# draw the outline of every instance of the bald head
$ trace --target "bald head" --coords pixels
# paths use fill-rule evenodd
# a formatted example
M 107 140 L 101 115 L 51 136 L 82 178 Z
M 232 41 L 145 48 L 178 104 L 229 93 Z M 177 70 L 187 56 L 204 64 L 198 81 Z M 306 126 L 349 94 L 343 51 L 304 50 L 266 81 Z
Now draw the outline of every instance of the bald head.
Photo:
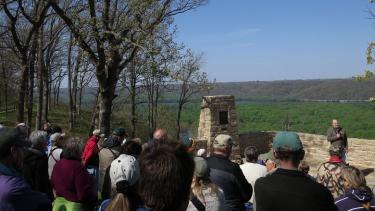
M 332 127 L 335 128 L 339 128 L 340 126 L 339 122 L 337 121 L 339 120 L 333 119 L 332 122 Z
M 166 129 L 160 128 L 158 130 L 157 128 L 153 134 L 153 139 L 163 141 L 163 140 L 167 140 L 167 133 Z

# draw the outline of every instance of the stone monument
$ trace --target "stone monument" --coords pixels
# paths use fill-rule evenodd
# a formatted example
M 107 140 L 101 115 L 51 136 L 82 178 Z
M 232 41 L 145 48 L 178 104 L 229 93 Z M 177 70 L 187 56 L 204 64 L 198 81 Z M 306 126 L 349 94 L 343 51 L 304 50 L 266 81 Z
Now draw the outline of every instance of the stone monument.
M 219 134 L 227 134 L 233 137 L 235 145 L 232 152 L 232 159 L 238 159 L 239 153 L 239 140 L 237 124 L 237 117 L 235 109 L 235 100 L 234 96 L 230 95 L 218 95 L 214 96 L 206 96 L 202 97 L 202 100 L 200 116 L 197 140 L 206 144 L 208 154 L 212 153 L 213 142 L 215 137 Z

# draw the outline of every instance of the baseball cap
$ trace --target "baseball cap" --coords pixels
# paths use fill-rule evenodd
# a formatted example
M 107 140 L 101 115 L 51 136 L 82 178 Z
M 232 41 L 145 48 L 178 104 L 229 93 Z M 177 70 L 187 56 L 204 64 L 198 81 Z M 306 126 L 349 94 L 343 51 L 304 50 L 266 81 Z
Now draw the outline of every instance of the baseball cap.
M 197 156 L 201 157 L 205 154 L 203 153 L 206 153 L 206 150 L 202 148 L 203 149 L 199 149 L 197 152 Z
M 207 162 L 204 158 L 200 157 L 194 157 L 195 167 L 194 171 L 194 175 L 198 177 L 204 177 L 208 176 L 209 169 L 208 168 Z
M 139 178 L 140 176 L 140 171 L 138 162 L 135 157 L 129 155 L 123 154 L 121 154 L 118 158 L 113 161 L 112 162 L 110 168 L 110 175 L 111 183 L 112 187 L 116 187 L 116 183 L 120 181 L 124 181 L 124 180 L 128 182 L 130 186 L 135 184 Z
M 219 134 L 219 136 L 218 134 L 214 140 L 213 146 L 216 148 L 217 147 L 225 147 L 231 145 L 233 145 L 233 141 L 231 136 L 224 134 Z
M 297 151 L 303 149 L 303 146 L 301 141 L 297 133 L 293 132 L 289 132 L 283 131 L 277 133 L 273 140 L 272 148 L 276 151 Z
M 121 136 L 123 136 L 127 133 L 126 132 L 124 128 L 116 128 L 115 130 L 114 128 L 113 135 Z

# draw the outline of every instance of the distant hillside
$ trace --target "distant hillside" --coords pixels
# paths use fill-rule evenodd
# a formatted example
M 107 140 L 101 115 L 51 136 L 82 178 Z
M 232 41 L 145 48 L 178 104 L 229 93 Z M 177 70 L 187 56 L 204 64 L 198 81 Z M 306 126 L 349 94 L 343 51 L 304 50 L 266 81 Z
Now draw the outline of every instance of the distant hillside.
M 270 81 L 229 82 L 223 83 L 216 83 L 213 90 L 208 93 L 201 93 L 195 96 L 193 100 L 195 101 L 200 100 L 201 96 L 208 95 L 234 95 L 237 100 L 265 101 L 296 100 L 367 100 L 371 97 L 375 96 L 375 80 L 359 82 L 351 78 L 349 79 L 327 79 L 305 80 L 292 80 Z M 176 88 L 176 85 L 171 85 L 168 89 L 170 91 L 164 93 L 162 100 L 164 102 L 176 102 L 178 95 Z M 85 104 L 93 102 L 94 98 L 93 93 L 96 92 L 92 89 L 86 89 L 83 101 Z M 63 101 L 67 101 L 67 89 L 63 89 L 61 90 Z M 123 91 L 120 90 L 118 99 L 124 99 L 127 94 Z
M 273 81 L 268 82 L 260 81 L 241 82 L 229 83 L 218 83 L 215 87 L 209 94 L 231 94 L 236 96 L 237 100 L 242 99 L 269 99 L 273 100 L 292 99 L 300 100 L 304 99 L 317 100 L 368 100 L 370 97 L 375 96 L 375 80 L 363 82 L 358 82 L 353 79 L 325 79 L 323 80 L 295 80 Z

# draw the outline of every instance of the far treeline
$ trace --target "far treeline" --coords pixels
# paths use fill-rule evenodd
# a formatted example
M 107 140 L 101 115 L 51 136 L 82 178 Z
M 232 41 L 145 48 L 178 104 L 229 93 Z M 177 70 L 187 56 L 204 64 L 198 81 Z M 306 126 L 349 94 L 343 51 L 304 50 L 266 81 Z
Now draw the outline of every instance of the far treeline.
M 259 81 L 237 82 L 218 82 L 211 84 L 208 90 L 203 90 L 191 96 L 190 100 L 193 102 L 201 102 L 201 97 L 205 95 L 234 95 L 237 101 L 341 101 L 367 101 L 375 96 L 375 79 L 372 78 L 368 80 L 360 81 L 350 78 L 345 79 L 325 79 L 303 80 Z M 180 87 L 179 85 L 168 84 L 164 89 L 160 101 L 164 103 L 175 103 L 179 99 Z M 95 88 L 85 88 L 82 100 L 83 104 L 88 105 L 93 104 L 95 99 L 91 93 L 95 93 Z M 129 103 L 128 94 L 128 90 L 118 90 L 119 97 L 115 100 L 124 103 Z M 67 89 L 63 88 L 60 92 L 62 101 L 68 102 L 68 94 Z M 140 98 L 144 97 L 143 102 L 146 102 L 147 95 L 140 95 Z
M 43 123 L 50 121 L 50 114 L 60 102 L 61 86 L 68 86 L 68 130 L 74 131 L 82 110 L 83 89 L 93 89 L 94 104 L 91 109 L 92 115 L 86 119 L 90 124 L 90 129 L 100 128 L 107 136 L 110 132 L 115 99 L 121 91 L 127 90 L 126 98 L 130 101 L 131 125 L 130 136 L 134 136 L 136 130 L 138 106 L 141 102 L 147 104 L 148 133 L 155 129 L 158 121 L 158 104 L 167 84 L 178 84 L 179 96 L 176 102 L 178 106 L 177 116 L 174 121 L 179 132 L 181 111 L 192 95 L 203 90 L 210 89 L 210 83 L 206 73 L 199 71 L 203 55 L 185 47 L 183 43 L 176 42 L 175 37 L 177 28 L 173 21 L 175 16 L 195 9 L 207 3 L 206 0 L 162 0 L 158 1 L 138 0 L 105 1 L 99 0 L 66 1 L 46 0 L 29 0 L 27 1 L 0 1 L 0 115 L 7 116 L 9 112 L 16 112 L 17 123 L 26 122 L 33 129 L 40 129 Z M 141 95 L 146 96 L 145 101 L 138 96 Z

